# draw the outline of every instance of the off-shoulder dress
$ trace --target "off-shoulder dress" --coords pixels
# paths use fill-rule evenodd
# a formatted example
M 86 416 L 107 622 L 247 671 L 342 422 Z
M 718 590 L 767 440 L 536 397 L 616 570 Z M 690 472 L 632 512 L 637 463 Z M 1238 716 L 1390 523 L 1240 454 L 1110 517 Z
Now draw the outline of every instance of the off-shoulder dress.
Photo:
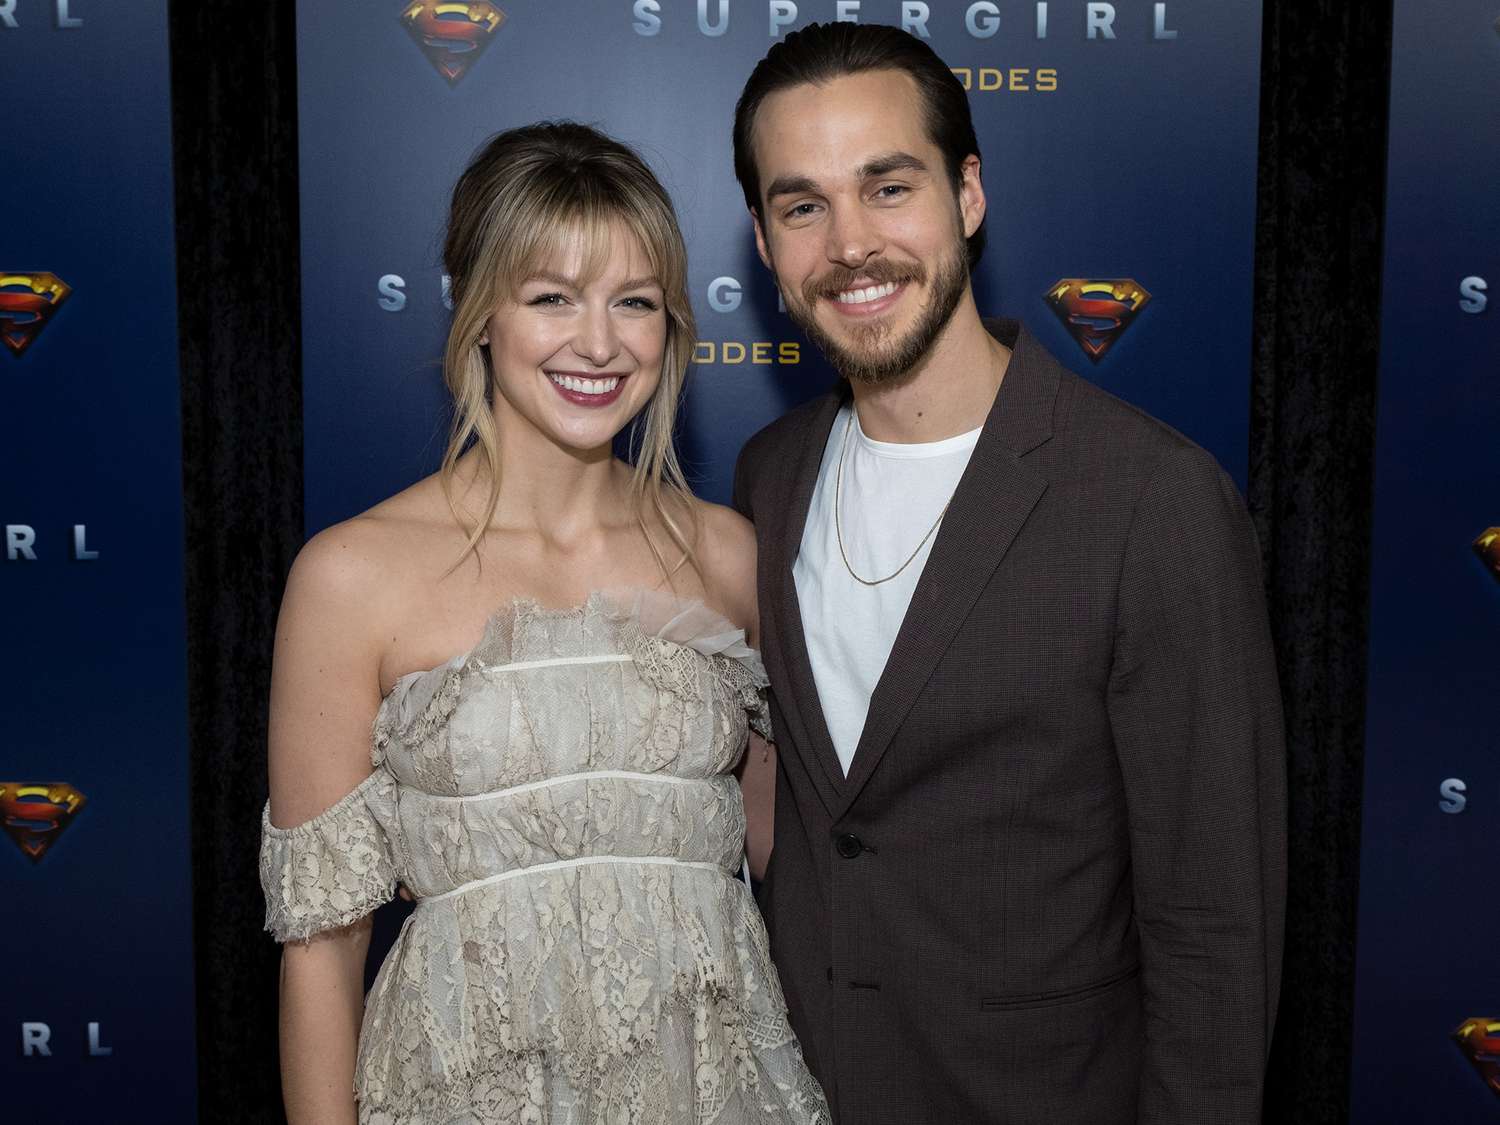
M 762 921 L 740 878 L 745 814 L 733 769 L 744 750 L 748 727 L 765 725 L 764 670 L 741 630 L 702 605 L 653 592 L 610 592 L 563 611 L 520 600 L 491 617 L 480 645 L 441 667 L 404 676 L 382 703 L 374 724 L 371 776 L 316 819 L 280 829 L 264 813 L 261 870 L 269 930 L 281 942 L 301 940 L 358 919 L 392 897 L 399 881 L 418 898 L 367 999 L 355 1075 L 361 1125 L 477 1125 L 504 1121 L 557 1125 L 634 1125 L 827 1123 L 829 1111 L 792 1034 Z

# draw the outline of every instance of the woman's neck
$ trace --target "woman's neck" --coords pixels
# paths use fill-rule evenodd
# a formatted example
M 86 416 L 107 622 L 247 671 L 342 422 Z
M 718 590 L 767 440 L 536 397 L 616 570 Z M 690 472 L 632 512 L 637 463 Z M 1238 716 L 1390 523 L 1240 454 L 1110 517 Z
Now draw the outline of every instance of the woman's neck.
M 547 542 L 567 543 L 636 521 L 628 500 L 630 468 L 614 457 L 611 446 L 582 451 L 566 448 L 535 433 L 517 433 L 518 427 L 497 426 L 500 492 L 498 504 L 490 519 L 491 530 L 538 534 Z M 478 449 L 472 449 L 459 461 L 456 493 L 471 512 L 487 501 L 490 489 L 489 471 Z

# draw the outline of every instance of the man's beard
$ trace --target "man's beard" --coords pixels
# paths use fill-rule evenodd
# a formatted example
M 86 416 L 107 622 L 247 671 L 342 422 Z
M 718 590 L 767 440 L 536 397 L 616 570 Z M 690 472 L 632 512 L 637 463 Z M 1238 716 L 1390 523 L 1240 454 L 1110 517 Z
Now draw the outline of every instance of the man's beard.
M 834 299 L 834 294 L 853 287 L 856 278 L 866 285 L 927 283 L 928 274 L 922 263 L 875 259 L 856 270 L 841 266 L 802 285 L 801 301 L 785 300 L 787 313 L 842 377 L 872 386 L 901 378 L 919 363 L 951 319 L 970 280 L 965 246 L 961 241 L 939 265 L 931 286 L 929 302 L 915 323 L 901 338 L 894 337 L 889 325 L 878 320 L 870 324 L 852 323 L 847 330 L 855 339 L 850 346 L 836 340 L 816 322 L 814 311 L 819 300 Z

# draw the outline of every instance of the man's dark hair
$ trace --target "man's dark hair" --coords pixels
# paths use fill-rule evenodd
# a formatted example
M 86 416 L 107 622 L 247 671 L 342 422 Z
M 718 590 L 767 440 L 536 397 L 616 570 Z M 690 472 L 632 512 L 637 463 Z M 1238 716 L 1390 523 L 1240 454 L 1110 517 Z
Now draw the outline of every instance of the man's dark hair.
M 733 136 L 735 170 L 750 210 L 761 215 L 760 182 L 752 145 L 753 122 L 762 103 L 769 95 L 803 84 L 822 84 L 843 76 L 870 71 L 888 70 L 905 73 L 913 79 L 921 96 L 927 135 L 942 154 L 956 195 L 961 185 L 963 160 L 969 155 L 980 155 L 966 91 L 951 70 L 922 39 L 887 24 L 812 23 L 773 45 L 749 76 L 736 107 Z M 984 223 L 967 240 L 969 267 L 977 264 L 985 243 Z

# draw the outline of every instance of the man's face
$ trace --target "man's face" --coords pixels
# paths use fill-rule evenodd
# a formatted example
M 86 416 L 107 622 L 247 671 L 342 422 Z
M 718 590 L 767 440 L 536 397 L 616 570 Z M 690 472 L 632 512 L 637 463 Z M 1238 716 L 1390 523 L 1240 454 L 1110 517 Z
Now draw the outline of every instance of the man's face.
M 903 376 L 933 346 L 969 286 L 965 239 L 976 230 L 985 212 L 977 157 L 968 158 L 957 198 L 940 151 L 928 138 L 922 119 L 921 97 L 913 80 L 900 71 L 874 71 L 840 77 L 824 85 L 803 84 L 769 96 L 757 112 L 752 140 L 761 187 L 762 214 L 756 218 L 757 244 L 763 260 L 773 270 L 789 313 L 842 375 L 853 380 L 875 383 Z

